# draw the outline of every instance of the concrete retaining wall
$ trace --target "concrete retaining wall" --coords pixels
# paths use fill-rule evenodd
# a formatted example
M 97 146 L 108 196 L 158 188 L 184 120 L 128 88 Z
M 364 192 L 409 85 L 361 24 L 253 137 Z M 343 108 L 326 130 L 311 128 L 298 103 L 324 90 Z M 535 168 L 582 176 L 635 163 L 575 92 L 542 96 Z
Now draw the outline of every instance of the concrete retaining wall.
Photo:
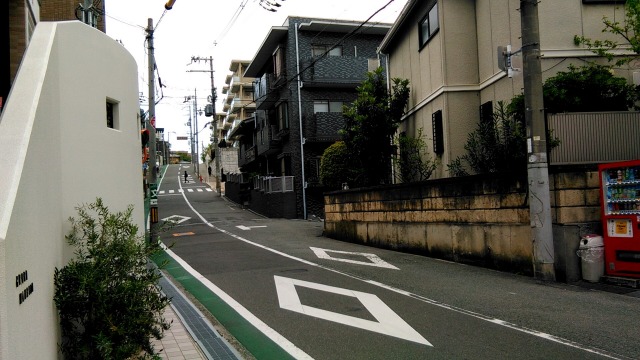
M 529 214 L 526 174 L 506 174 L 500 175 L 440 179 L 417 183 L 333 192 L 325 195 L 325 235 L 331 238 L 418 253 L 445 259 L 531 275 L 533 271 L 533 248 L 530 235 Z M 580 236 L 598 229 L 600 219 L 597 171 L 593 170 L 562 171 L 551 175 L 551 200 L 555 239 L 558 280 L 571 281 L 579 279 L 575 261 Z

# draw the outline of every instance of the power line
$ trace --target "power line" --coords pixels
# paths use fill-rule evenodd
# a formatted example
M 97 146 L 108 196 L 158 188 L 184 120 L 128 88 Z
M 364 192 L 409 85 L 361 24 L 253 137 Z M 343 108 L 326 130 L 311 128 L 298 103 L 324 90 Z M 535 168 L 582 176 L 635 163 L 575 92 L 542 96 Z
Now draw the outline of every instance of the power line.
M 320 55 L 312 60 L 308 65 L 290 78 L 291 79 L 286 80 L 283 86 L 287 86 L 293 82 L 307 70 L 316 64 L 320 60 L 327 56 L 331 50 L 335 49 L 338 45 L 343 45 L 345 40 L 349 39 L 353 36 L 365 25 L 375 16 L 391 4 L 395 0 L 391 0 L 376 11 L 364 21 L 360 23 L 357 27 L 346 34 L 339 40 L 330 48 L 326 50 Z M 264 94 L 255 101 L 267 96 L 267 94 Z
M 114 17 L 109 15 L 109 14 L 104 13 L 103 15 L 113 20 L 117 21 L 121 23 L 132 27 L 139 28 L 143 30 L 145 30 L 145 27 L 143 26 L 138 25 L 129 23 Z
M 238 7 L 227 24 L 218 37 L 217 41 L 221 41 L 228 33 L 235 23 L 243 10 L 248 0 L 243 0 Z

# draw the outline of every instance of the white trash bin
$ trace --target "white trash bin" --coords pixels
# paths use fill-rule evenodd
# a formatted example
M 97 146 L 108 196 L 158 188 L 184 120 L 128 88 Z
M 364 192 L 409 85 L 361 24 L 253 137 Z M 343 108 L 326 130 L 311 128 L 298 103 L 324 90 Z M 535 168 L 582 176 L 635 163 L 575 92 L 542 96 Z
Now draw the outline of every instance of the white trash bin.
M 583 280 L 591 282 L 599 282 L 604 273 L 605 268 L 604 263 L 604 245 L 602 236 L 595 234 L 589 234 L 582 237 L 580 241 L 580 245 L 577 254 L 581 259 L 581 267 Z

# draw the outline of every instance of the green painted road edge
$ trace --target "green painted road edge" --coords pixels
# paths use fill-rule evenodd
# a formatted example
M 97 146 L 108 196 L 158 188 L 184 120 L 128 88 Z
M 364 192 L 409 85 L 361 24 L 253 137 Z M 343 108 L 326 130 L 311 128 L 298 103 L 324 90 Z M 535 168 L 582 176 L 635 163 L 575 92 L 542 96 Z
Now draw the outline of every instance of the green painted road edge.
M 170 274 L 174 281 L 178 282 L 208 310 L 233 337 L 239 342 L 257 359 L 262 360 L 274 359 L 275 360 L 294 359 L 291 355 L 270 339 L 240 315 L 230 306 L 188 272 L 169 255 L 164 251 L 153 256 L 152 260 L 159 266 L 165 262 L 165 266 L 161 268 Z

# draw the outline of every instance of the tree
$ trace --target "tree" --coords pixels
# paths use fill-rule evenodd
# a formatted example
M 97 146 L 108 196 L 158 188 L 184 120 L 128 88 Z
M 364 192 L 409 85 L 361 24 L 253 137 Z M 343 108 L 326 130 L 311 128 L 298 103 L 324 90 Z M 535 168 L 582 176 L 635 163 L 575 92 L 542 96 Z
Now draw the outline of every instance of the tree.
M 468 164 L 474 173 L 491 173 L 507 171 L 518 169 L 526 169 L 526 130 L 524 124 L 509 108 L 504 102 L 500 101 L 496 106 L 491 121 L 481 121 L 473 132 L 468 135 L 465 145 L 466 154 L 454 160 L 448 167 L 453 176 L 460 176 L 469 175 L 463 163 Z
M 613 111 L 627 111 L 633 108 L 638 98 L 638 92 L 635 86 L 627 83 L 626 79 L 614 76 L 608 67 L 594 64 L 580 67 L 570 66 L 568 72 L 560 72 L 545 81 L 543 88 L 545 111 L 549 113 L 574 112 Z
M 392 79 L 392 88 L 390 93 L 387 89 L 383 70 L 380 66 L 378 69 L 367 74 L 367 78 L 358 88 L 358 97 L 351 106 L 345 106 L 344 112 L 345 126 L 340 132 L 347 148 L 354 158 L 355 167 L 354 171 L 356 176 L 353 185 L 360 186 L 366 186 L 377 185 L 390 182 L 391 166 L 391 158 L 395 151 L 392 140 L 400 122 L 409 98 L 409 80 L 396 78 Z
M 130 221 L 133 209 L 130 205 L 125 212 L 111 213 L 99 197 L 94 203 L 77 208 L 79 218 L 69 218 L 73 229 L 66 237 L 68 243 L 75 247 L 75 258 L 61 269 L 54 269 L 54 302 L 59 313 L 62 336 L 61 350 L 65 359 L 114 359 L 149 358 L 156 354 L 150 338 L 162 339 L 163 331 L 169 329 L 170 325 L 162 316 L 165 308 L 170 301 L 156 285 L 161 275 L 157 269 L 149 266 L 148 257 L 160 250 L 159 244 L 145 241 L 144 235 L 139 235 L 137 226 Z
M 417 138 L 410 137 L 403 133 L 399 135 L 396 139 L 399 149 L 399 155 L 393 159 L 397 169 L 396 176 L 399 181 L 406 183 L 416 181 L 423 181 L 429 179 L 437 166 L 437 161 L 430 157 L 426 151 L 426 142 L 422 139 L 424 130 L 420 127 Z
M 579 35 L 574 36 L 574 43 L 577 45 L 585 45 L 593 52 L 606 58 L 610 63 L 616 56 L 612 51 L 620 48 L 627 49 L 636 54 L 636 56 L 628 56 L 620 57 L 615 63 L 616 67 L 630 62 L 640 54 L 640 0 L 626 0 L 625 5 L 625 17 L 623 22 L 608 19 L 605 15 L 603 18 L 604 29 L 601 31 L 612 34 L 620 38 L 622 40 L 594 40 Z

